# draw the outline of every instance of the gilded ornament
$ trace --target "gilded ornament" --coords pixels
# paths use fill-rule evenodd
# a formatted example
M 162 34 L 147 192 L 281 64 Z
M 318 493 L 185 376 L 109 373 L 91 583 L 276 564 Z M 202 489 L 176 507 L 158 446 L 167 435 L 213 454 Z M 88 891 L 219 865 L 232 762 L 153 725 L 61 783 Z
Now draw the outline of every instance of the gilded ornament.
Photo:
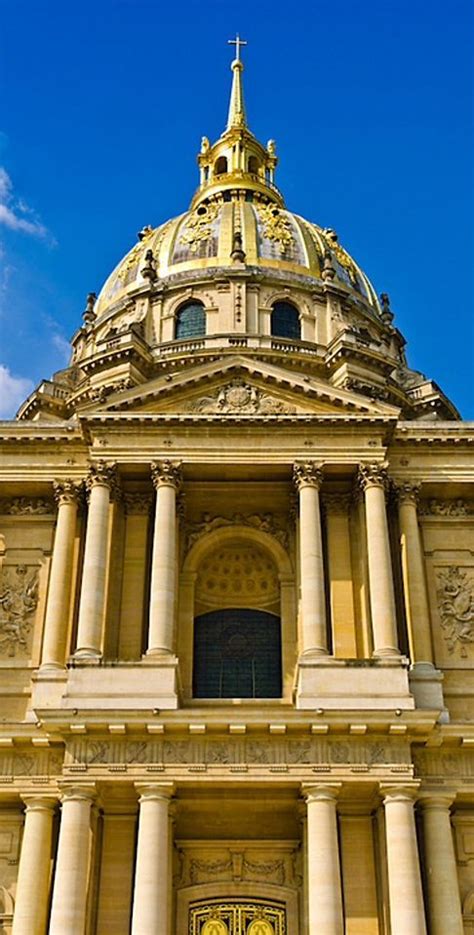
M 353 285 L 357 286 L 357 276 L 355 266 L 351 257 L 338 241 L 338 235 L 332 228 L 326 228 L 321 232 L 328 246 L 341 266 L 346 270 Z
M 289 247 L 294 243 L 294 237 L 290 221 L 282 211 L 276 206 L 272 205 L 256 205 L 256 209 L 263 228 L 263 234 L 266 239 L 278 245 L 281 254 L 284 254 Z
M 147 244 L 156 230 L 149 225 L 146 225 L 139 234 L 139 242 L 133 247 L 126 260 L 121 267 L 118 273 L 118 279 L 123 283 L 125 283 L 130 272 L 137 263 L 144 252 Z
M 191 253 L 197 253 L 201 242 L 208 240 L 211 234 L 212 225 L 219 213 L 219 206 L 213 203 L 206 205 L 201 205 L 187 218 L 184 229 L 179 236 L 179 243 L 189 246 Z
M 474 643 L 474 580 L 468 576 L 466 571 L 457 566 L 452 566 L 438 573 L 438 581 L 439 585 L 437 593 L 440 618 L 448 651 L 451 655 L 458 649 L 462 658 L 467 658 L 469 645 Z

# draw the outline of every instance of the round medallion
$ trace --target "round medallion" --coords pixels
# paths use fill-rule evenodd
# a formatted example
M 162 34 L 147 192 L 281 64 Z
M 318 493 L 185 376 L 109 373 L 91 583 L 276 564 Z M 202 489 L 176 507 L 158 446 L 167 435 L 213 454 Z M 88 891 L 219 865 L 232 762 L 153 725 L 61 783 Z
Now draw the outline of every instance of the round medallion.
M 255 919 L 250 925 L 247 931 L 247 935 L 275 935 L 274 929 L 270 922 L 264 919 Z
M 205 924 L 201 930 L 201 935 L 229 935 L 229 930 L 226 924 L 222 920 L 214 918 L 210 918 Z

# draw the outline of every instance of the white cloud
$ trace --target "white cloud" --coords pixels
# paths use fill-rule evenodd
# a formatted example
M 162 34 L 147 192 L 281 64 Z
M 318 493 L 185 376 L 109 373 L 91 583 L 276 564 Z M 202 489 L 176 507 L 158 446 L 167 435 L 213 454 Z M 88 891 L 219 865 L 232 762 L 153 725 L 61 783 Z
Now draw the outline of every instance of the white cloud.
M 4 167 L 0 167 L 0 225 L 3 225 L 11 230 L 20 231 L 24 233 L 44 239 L 49 236 L 47 228 L 41 222 L 34 212 L 23 199 L 15 199 L 13 189 L 13 185 L 10 177 Z
M 33 390 L 35 384 L 29 378 L 17 377 L 12 374 L 7 366 L 0 364 L 0 419 L 7 419 L 12 418 L 19 406 Z
M 52 339 L 53 346 L 60 352 L 64 359 L 67 364 L 71 356 L 72 349 L 70 343 L 61 334 L 57 332 L 53 334 Z

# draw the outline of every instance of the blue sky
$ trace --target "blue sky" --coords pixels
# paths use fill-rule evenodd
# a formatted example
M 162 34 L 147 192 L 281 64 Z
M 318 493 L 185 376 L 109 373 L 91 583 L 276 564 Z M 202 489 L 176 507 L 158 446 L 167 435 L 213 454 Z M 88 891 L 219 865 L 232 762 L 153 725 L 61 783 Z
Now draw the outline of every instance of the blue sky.
M 0 398 L 0 417 L 9 417 L 32 386 L 66 364 L 69 338 L 80 323 L 87 292 L 97 290 L 145 223 L 157 224 L 186 209 L 198 180 L 195 157 L 203 133 L 214 139 L 224 128 L 230 83 L 228 38 L 238 31 L 250 42 L 245 52 L 245 91 L 250 127 L 260 139 L 276 138 L 280 159 L 277 180 L 289 208 L 339 232 L 340 240 L 363 267 L 379 291 L 389 291 L 397 324 L 407 339 L 410 365 L 435 379 L 467 418 L 474 419 L 473 348 L 472 22 L 470 1 L 370 0 L 329 3 L 208 0 L 164 4 L 159 0 L 83 0 L 75 4 L 54 0 L 0 0 L 0 94 Z

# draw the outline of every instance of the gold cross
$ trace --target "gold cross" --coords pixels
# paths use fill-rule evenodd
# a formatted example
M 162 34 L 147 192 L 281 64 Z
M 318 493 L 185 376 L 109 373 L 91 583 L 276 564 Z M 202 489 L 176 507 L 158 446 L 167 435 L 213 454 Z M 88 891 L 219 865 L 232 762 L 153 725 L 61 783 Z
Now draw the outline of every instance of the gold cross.
M 236 60 L 240 62 L 240 46 L 247 46 L 247 41 L 240 38 L 239 34 L 237 34 L 236 39 L 228 40 L 228 44 L 232 44 L 236 46 Z

